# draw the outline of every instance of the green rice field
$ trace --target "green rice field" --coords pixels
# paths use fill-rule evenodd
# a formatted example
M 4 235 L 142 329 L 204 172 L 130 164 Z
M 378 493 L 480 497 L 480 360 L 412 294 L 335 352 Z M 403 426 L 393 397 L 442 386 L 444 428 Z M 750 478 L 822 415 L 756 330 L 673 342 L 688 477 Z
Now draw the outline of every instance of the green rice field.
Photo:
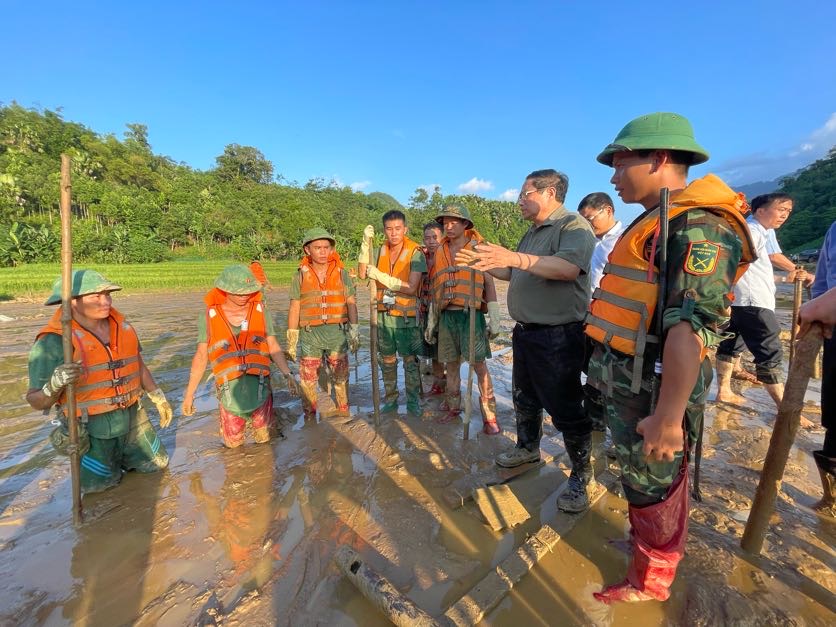
M 151 264 L 79 264 L 73 269 L 88 268 L 95 269 L 128 291 L 207 290 L 224 267 L 237 262 L 212 260 L 208 261 L 182 261 Z M 61 273 L 60 264 L 33 264 L 0 269 L 0 301 L 20 298 L 38 298 L 50 294 L 53 283 Z M 298 265 L 297 261 L 282 261 L 278 262 L 264 261 L 263 266 L 271 285 L 275 287 L 287 286 Z

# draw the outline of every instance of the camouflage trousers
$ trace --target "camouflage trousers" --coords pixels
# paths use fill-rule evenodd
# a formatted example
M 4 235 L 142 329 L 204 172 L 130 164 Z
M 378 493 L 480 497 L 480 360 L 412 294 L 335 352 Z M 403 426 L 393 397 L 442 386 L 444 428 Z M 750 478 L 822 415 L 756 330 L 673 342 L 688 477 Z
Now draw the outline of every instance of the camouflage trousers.
M 651 461 L 643 453 L 644 439 L 636 430 L 638 423 L 649 415 L 651 395 L 650 390 L 651 376 L 649 372 L 643 377 L 642 388 L 638 394 L 632 394 L 629 389 L 631 358 L 604 352 L 603 348 L 597 347 L 590 360 L 588 382 L 600 391 L 604 405 L 607 423 L 611 431 L 626 498 L 631 505 L 640 507 L 657 503 L 664 499 L 681 468 L 684 454 L 695 444 L 702 427 L 706 398 L 712 377 L 712 369 L 708 358 L 703 361 L 696 383 L 689 398 L 683 420 L 683 439 L 685 450 L 678 452 L 672 461 Z M 616 385 L 607 388 L 607 376 L 612 376 Z M 654 367 L 652 358 L 649 362 L 649 368 Z

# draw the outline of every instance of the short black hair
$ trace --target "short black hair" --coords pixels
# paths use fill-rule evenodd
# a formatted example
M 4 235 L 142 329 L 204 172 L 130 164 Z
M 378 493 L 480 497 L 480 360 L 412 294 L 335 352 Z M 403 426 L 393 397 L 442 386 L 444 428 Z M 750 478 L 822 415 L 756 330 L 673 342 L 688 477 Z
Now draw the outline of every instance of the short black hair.
M 668 153 L 670 157 L 669 162 L 673 165 L 677 166 L 681 174 L 688 176 L 690 165 L 692 165 L 695 154 L 688 151 L 677 150 L 662 148 L 657 149 L 644 149 L 631 151 L 643 158 L 644 158 L 657 151 L 664 151 Z
M 434 229 L 444 232 L 444 228 L 439 222 L 435 221 L 427 222 L 423 227 L 422 231 L 424 232 L 429 229 Z
M 533 186 L 539 190 L 551 187 L 555 188 L 555 197 L 558 202 L 563 203 L 568 191 L 569 181 L 568 176 L 561 172 L 551 169 L 544 169 L 531 172 L 525 179 L 530 180 Z
M 382 219 L 382 223 L 385 225 L 387 222 L 399 220 L 403 222 L 405 226 L 407 223 L 406 217 L 404 213 L 399 210 L 394 209 L 388 211 L 383 215 Z
M 614 205 L 612 199 L 607 193 L 601 192 L 594 192 L 585 196 L 579 203 L 577 211 L 579 212 L 588 207 L 599 209 L 605 206 L 608 206 L 614 209 Z
M 753 198 L 750 205 L 752 214 L 762 207 L 769 205 L 776 201 L 788 200 L 793 201 L 792 196 L 784 192 L 774 192 L 760 195 Z

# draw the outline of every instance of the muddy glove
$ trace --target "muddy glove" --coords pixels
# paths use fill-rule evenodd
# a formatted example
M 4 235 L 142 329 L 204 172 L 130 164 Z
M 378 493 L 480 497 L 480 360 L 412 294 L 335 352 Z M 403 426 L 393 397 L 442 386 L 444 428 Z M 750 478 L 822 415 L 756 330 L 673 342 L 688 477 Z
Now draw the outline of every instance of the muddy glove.
M 487 302 L 488 313 L 487 311 L 487 327 L 486 329 L 489 339 L 494 339 L 499 335 L 501 327 L 501 321 L 500 308 L 497 301 Z
M 55 368 L 49 381 L 43 386 L 42 391 L 47 397 L 52 397 L 56 396 L 68 385 L 77 381 L 80 377 L 82 373 L 81 362 L 73 362 L 68 364 L 61 364 Z
M 297 355 L 297 349 L 299 337 L 299 329 L 287 329 L 286 337 L 287 341 L 286 353 L 289 360 L 292 361 L 296 361 Z
M 429 305 L 427 316 L 427 323 L 424 335 L 425 341 L 429 344 L 435 344 L 437 340 L 437 336 L 436 331 L 439 317 L 438 312 L 433 301 L 431 301 Z
M 360 343 L 359 324 L 353 323 L 349 325 L 348 336 L 348 340 L 349 348 L 350 352 L 355 353 L 359 350 Z
M 373 266 L 367 266 L 367 276 L 372 279 L 377 281 L 386 287 L 390 289 L 398 291 L 402 289 L 405 285 L 401 280 L 384 273 Z
M 358 259 L 358 263 L 367 265 L 371 263 L 371 246 L 374 236 L 374 227 L 371 225 L 367 225 L 363 232 L 363 238 Z
M 173 411 L 171 406 L 160 387 L 156 389 L 147 393 L 148 397 L 156 407 L 159 413 L 160 418 L 159 423 L 160 428 L 166 428 L 171 423 L 173 416 Z

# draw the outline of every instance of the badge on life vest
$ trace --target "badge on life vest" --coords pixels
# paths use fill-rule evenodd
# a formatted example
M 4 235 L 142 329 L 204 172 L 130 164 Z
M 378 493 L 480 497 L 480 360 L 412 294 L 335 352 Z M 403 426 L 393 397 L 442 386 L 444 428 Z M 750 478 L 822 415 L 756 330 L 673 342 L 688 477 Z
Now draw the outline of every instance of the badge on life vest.
M 687 273 L 699 276 L 709 275 L 715 272 L 719 255 L 720 245 L 704 240 L 697 242 L 691 242 L 686 256 L 684 268 Z

